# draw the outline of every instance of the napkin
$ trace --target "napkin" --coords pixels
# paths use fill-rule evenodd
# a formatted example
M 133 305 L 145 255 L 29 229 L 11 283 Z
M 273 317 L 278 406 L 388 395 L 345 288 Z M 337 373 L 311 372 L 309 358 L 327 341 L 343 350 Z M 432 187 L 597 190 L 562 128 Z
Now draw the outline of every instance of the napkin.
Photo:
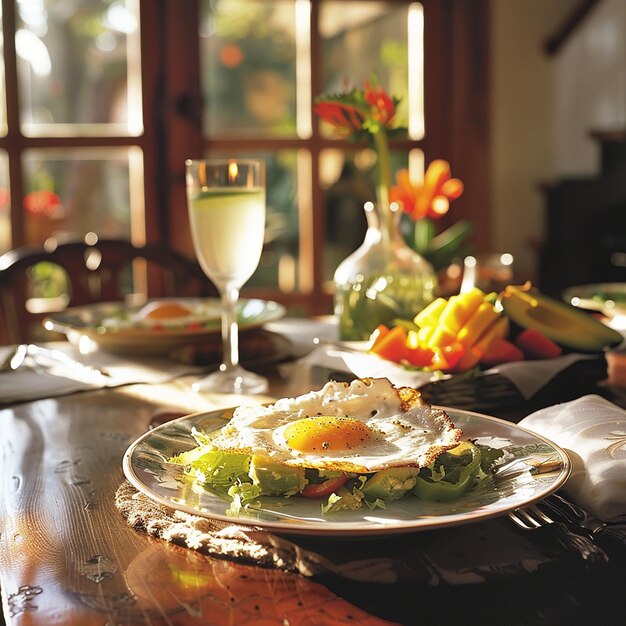
M 528 416 L 519 422 L 520 426 L 544 436 L 559 445 L 567 451 L 573 466 L 572 472 L 563 489 L 566 494 L 577 504 L 600 519 L 606 521 L 626 521 L 626 411 L 598 395 L 591 394 L 572 401 L 544 408 Z
M 287 317 L 276 321 L 266 323 L 263 328 L 268 331 L 282 335 L 288 338 L 292 345 L 292 352 L 295 357 L 302 357 L 326 342 L 333 342 L 338 340 L 338 325 L 334 316 L 323 316 L 318 318 L 309 319 L 305 318 L 291 318 Z
M 354 374 L 356 378 L 377 377 L 388 378 L 395 386 L 408 386 L 419 388 L 427 383 L 443 378 L 440 373 L 411 370 L 367 352 L 369 342 L 346 342 L 319 346 L 304 358 L 303 362 L 311 366 L 325 367 L 332 370 Z M 484 371 L 484 375 L 499 374 L 509 380 L 517 389 L 525 399 L 529 399 L 561 372 L 577 362 L 597 358 L 593 355 L 571 353 L 560 357 L 547 360 L 527 361 L 503 364 Z
M 81 354 L 77 348 L 66 342 L 46 343 L 46 348 L 58 351 L 70 358 L 68 363 L 31 368 L 24 365 L 16 370 L 0 373 L 0 404 L 27 401 L 50 397 L 56 397 L 82 391 L 108 387 L 114 387 L 134 383 L 147 383 L 152 384 L 163 383 L 183 375 L 200 372 L 201 368 L 174 362 L 168 359 L 156 357 L 127 357 L 101 351 L 97 351 L 87 354 Z M 8 347 L 0 349 L 0 362 L 13 350 Z

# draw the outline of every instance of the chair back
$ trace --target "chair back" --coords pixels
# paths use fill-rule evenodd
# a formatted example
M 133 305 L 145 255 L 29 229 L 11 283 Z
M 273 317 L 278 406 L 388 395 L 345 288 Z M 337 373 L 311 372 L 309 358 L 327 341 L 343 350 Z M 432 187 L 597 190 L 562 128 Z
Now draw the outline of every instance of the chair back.
M 92 234 L 83 240 L 61 241 L 50 239 L 41 247 L 25 246 L 10 251 L 0 257 L 0 344 L 25 342 L 48 338 L 40 322 L 47 314 L 70 307 L 110 301 L 142 301 L 149 297 L 195 297 L 216 296 L 218 292 L 202 271 L 197 262 L 164 245 L 148 244 L 144 246 L 137 246 L 126 240 L 100 239 Z

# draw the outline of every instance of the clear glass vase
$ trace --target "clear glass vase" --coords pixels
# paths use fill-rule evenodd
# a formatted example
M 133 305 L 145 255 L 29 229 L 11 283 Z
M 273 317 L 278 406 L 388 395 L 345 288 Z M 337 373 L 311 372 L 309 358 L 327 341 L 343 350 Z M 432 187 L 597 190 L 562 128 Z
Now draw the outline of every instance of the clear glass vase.
M 340 340 L 367 340 L 379 324 L 390 324 L 394 319 L 401 318 L 410 320 L 423 308 L 434 299 L 437 282 L 435 271 L 429 263 L 406 244 L 399 230 L 400 212 L 396 204 L 388 205 L 368 202 L 364 205 L 368 226 L 363 244 L 337 267 L 334 275 L 335 291 L 335 314 L 338 318 Z

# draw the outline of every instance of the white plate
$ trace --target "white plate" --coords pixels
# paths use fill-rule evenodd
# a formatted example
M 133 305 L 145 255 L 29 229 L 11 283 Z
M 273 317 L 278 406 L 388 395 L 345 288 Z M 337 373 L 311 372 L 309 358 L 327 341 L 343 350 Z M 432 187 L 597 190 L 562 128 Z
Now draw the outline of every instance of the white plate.
M 208 432 L 224 426 L 233 411 L 217 411 L 187 416 L 162 425 L 146 433 L 130 446 L 124 457 L 123 466 L 126 477 L 140 492 L 163 505 L 199 516 L 262 527 L 280 533 L 344 536 L 374 535 L 424 530 L 477 521 L 501 515 L 544 498 L 562 485 L 570 473 L 570 463 L 565 452 L 549 440 L 500 419 L 460 410 L 445 408 L 455 425 L 463 429 L 464 436 L 503 449 L 512 456 L 493 484 L 478 488 L 452 503 L 426 502 L 410 495 L 388 504 L 386 509 L 344 511 L 321 515 L 321 501 L 303 498 L 261 498 L 262 508 L 244 511 L 233 517 L 226 514 L 230 503 L 207 491 L 192 489 L 192 483 L 182 472 L 182 466 L 168 463 L 169 458 L 196 445 L 190 433 L 193 427 Z M 530 471 L 538 465 L 553 468 L 543 474 Z
M 599 311 L 608 317 L 613 317 L 618 315 L 622 316 L 626 315 L 626 283 L 599 283 L 595 284 L 578 285 L 566 289 L 563 295 L 563 300 L 575 306 L 590 310 Z
M 102 326 L 103 320 L 114 317 L 128 318 L 137 312 L 144 306 L 128 306 L 122 302 L 110 302 L 71 308 L 59 313 L 50 314 L 44 321 L 44 325 L 47 329 L 65 334 L 72 343 L 78 344 L 83 337 L 88 337 L 100 348 L 108 351 L 122 354 L 145 355 L 165 354 L 180 346 L 188 345 L 220 332 L 220 321 L 221 305 L 219 299 L 211 298 L 164 298 L 163 301 L 174 301 L 194 307 L 201 306 L 205 316 L 200 323 L 188 327 L 152 328 L 138 326 L 114 328 Z M 238 302 L 237 314 L 240 331 L 247 330 L 281 318 L 285 315 L 285 309 L 280 303 L 256 299 L 243 299 Z M 159 302 L 158 298 L 148 302 Z

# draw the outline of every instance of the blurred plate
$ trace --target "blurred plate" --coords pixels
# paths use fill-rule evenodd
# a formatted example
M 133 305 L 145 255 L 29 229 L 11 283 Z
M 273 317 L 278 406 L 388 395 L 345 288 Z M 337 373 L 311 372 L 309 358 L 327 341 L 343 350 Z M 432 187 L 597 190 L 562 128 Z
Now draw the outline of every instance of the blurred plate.
M 148 304 L 162 302 L 176 302 L 194 309 L 196 313 L 194 320 L 186 325 L 171 326 L 159 324 L 148 327 L 135 323 L 135 317 L 144 306 L 129 306 L 122 302 L 102 303 L 71 308 L 48 316 L 43 322 L 46 329 L 65 334 L 70 342 L 77 344 L 86 338 L 91 340 L 101 349 L 119 354 L 146 355 L 168 354 L 178 347 L 193 344 L 220 333 L 220 319 L 221 305 L 219 299 L 205 298 L 168 298 L 148 301 Z M 241 299 L 238 304 L 237 315 L 239 326 L 242 331 L 261 326 L 284 316 L 285 308 L 277 302 L 254 299 Z
M 566 289 L 563 295 L 563 299 L 574 306 L 594 311 L 598 311 L 610 318 L 617 316 L 626 316 L 626 283 L 596 283 L 598 284 L 577 285 Z
M 248 368 L 280 362 L 293 355 L 293 345 L 290 339 L 282 335 L 263 329 L 252 329 L 241 332 L 239 338 L 239 351 L 240 361 L 243 366 Z M 194 366 L 217 366 L 223 361 L 223 355 L 221 335 L 216 333 L 192 344 L 175 348 L 169 355 L 173 360 Z

